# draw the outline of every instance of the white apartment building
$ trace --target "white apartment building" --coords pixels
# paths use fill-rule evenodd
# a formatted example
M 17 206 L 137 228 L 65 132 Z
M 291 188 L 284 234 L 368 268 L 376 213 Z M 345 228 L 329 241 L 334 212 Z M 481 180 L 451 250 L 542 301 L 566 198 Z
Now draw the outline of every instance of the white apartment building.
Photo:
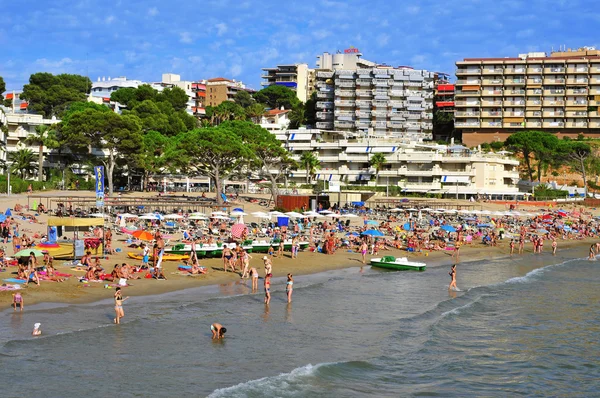
M 320 129 L 334 130 L 346 133 L 355 133 L 364 137 L 393 138 L 400 142 L 431 140 L 433 127 L 434 72 L 422 70 L 414 70 L 410 68 L 395 68 L 379 66 L 359 69 L 342 69 L 334 71 L 320 71 L 316 72 L 317 101 L 316 127 Z
M 364 68 L 370 68 L 375 67 L 377 63 L 363 59 L 362 54 L 358 49 L 351 47 L 342 51 L 338 51 L 334 54 L 332 54 L 325 52 L 317 56 L 316 66 L 317 64 L 317 70 L 332 71 L 340 69 L 353 70 Z
M 314 90 L 314 69 L 310 69 L 306 63 L 298 63 L 300 64 L 278 65 L 273 68 L 261 68 L 264 72 L 260 77 L 265 80 L 260 84 L 265 87 L 276 85 L 287 87 L 295 91 L 299 100 L 303 102 L 307 101 Z
M 276 133 L 276 136 L 298 162 L 304 151 L 315 152 L 322 165 L 316 175 L 317 180 L 339 181 L 347 185 L 358 185 L 375 186 L 376 170 L 368 164 L 374 153 L 384 153 L 387 162 L 379 174 L 378 186 L 398 186 L 405 192 L 433 193 L 449 197 L 468 198 L 473 195 L 486 194 L 498 197 L 507 196 L 513 197 L 519 193 L 518 187 L 519 175 L 518 171 L 519 161 L 500 154 L 489 154 L 469 150 L 465 147 L 452 145 L 425 145 L 414 142 L 403 144 L 393 139 L 360 137 L 354 134 L 320 130 L 299 129 Z M 306 183 L 306 171 L 300 166 L 298 170 L 293 170 L 288 179 L 299 184 Z
M 283 109 L 278 109 L 268 110 L 262 117 L 260 121 L 260 126 L 274 134 L 279 134 L 286 131 L 290 123 L 288 116 L 289 111 L 291 110 L 287 110 Z

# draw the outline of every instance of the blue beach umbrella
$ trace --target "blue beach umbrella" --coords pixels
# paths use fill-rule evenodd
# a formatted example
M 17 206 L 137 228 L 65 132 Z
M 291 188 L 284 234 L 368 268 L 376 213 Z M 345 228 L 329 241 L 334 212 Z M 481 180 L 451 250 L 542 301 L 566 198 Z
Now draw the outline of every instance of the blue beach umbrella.
M 363 232 L 362 231 L 362 235 L 373 236 L 383 236 L 385 235 L 381 232 L 377 230 L 367 230 Z
M 8 217 L 2 214 L 0 214 L 0 222 L 2 222 L 6 221 L 7 218 Z
M 238 207 L 239 208 L 234 208 L 233 211 L 243 212 L 244 210 L 243 209 Z
M 358 236 L 360 235 L 356 232 L 349 232 L 345 235 L 348 236 Z
M 441 229 L 447 232 L 456 232 L 456 230 L 453 226 L 449 225 L 445 225 L 441 226 Z
M 379 225 L 379 223 L 377 221 L 373 220 L 369 220 L 365 223 L 368 225 Z
M 482 224 L 478 224 L 477 227 L 482 228 L 488 227 L 492 226 L 488 223 L 484 223 Z
M 408 231 L 412 230 L 410 224 L 411 223 L 406 223 L 403 225 L 403 229 L 406 231 Z

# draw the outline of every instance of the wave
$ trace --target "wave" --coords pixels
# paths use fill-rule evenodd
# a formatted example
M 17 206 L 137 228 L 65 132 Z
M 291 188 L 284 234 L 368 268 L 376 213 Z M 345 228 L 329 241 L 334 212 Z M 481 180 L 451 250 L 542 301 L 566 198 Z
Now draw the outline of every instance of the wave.
M 334 365 L 337 363 L 323 363 L 315 365 L 310 364 L 294 369 L 288 373 L 283 373 L 277 376 L 266 377 L 237 384 L 233 386 L 215 390 L 207 397 L 212 398 L 225 397 L 229 398 L 255 396 L 280 396 L 282 391 L 292 394 L 296 391 L 302 390 L 304 385 L 308 386 L 306 382 L 308 378 L 312 377 L 321 366 Z
M 480 296 L 479 296 L 472 301 L 462 306 L 457 307 L 451 310 L 443 312 L 441 315 L 441 318 L 444 318 L 450 315 L 459 315 L 465 310 L 472 307 L 475 304 L 482 298 L 486 297 L 490 297 L 491 295 L 484 294 Z

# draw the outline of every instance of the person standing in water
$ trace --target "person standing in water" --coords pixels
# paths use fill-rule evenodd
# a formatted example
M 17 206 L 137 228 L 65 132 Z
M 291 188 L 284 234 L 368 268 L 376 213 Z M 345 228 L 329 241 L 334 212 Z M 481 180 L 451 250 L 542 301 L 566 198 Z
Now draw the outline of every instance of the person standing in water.
M 120 324 L 120 319 L 124 317 L 124 313 L 122 305 L 124 301 L 128 299 L 130 297 L 127 297 L 123 298 L 122 295 L 121 288 L 117 287 L 114 295 L 115 305 L 115 310 L 116 316 L 114 319 L 114 323 L 116 324 Z
M 293 277 L 291 273 L 288 273 L 287 276 L 286 290 L 287 300 L 288 303 L 291 303 L 291 299 L 293 290 Z
M 271 285 L 271 281 L 272 273 L 271 275 L 270 273 L 265 276 L 264 283 L 265 296 L 264 303 L 269 305 L 271 297 L 270 289 Z
M 451 282 L 449 286 L 449 290 L 458 290 L 456 283 L 456 264 L 453 264 L 449 273 L 449 274 L 451 277 Z
M 514 239 L 511 239 L 510 244 L 510 255 L 512 256 L 514 254 L 515 244 Z
M 595 260 L 595 254 L 596 256 L 595 249 L 595 244 L 593 244 L 590 246 L 588 260 Z
M 212 324 L 211 325 L 212 339 L 219 339 L 223 338 L 225 333 L 228 330 L 219 323 L 214 323 Z
M 555 255 L 556 255 L 557 245 L 557 243 L 555 238 L 553 238 L 552 243 L 552 254 Z
M 366 256 L 368 249 L 368 245 L 364 239 L 360 247 L 362 259 L 362 263 L 365 264 L 366 264 Z
M 259 274 L 256 268 L 255 267 L 251 267 L 249 273 L 252 280 L 252 292 L 256 292 L 258 289 L 258 280 Z

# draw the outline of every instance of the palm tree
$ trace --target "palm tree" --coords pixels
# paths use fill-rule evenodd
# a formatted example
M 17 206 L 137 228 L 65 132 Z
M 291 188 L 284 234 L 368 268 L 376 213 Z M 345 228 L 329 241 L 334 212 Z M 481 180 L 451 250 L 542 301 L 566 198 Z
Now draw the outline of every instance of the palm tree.
M 307 173 L 306 180 L 307 184 L 309 184 L 311 178 L 315 173 L 318 168 L 320 168 L 320 162 L 316 153 L 306 151 L 308 152 L 303 153 L 300 159 L 300 163 L 305 169 Z
M 11 168 L 11 172 L 20 175 L 23 180 L 29 175 L 35 171 L 35 155 L 31 150 L 27 149 L 19 149 L 18 151 L 9 153 L 9 159 L 12 163 Z
M 374 153 L 369 162 L 370 166 L 374 167 L 376 171 L 376 185 L 378 185 L 378 181 L 379 173 L 382 168 L 387 162 L 385 155 L 382 153 Z
M 55 131 L 50 129 L 50 126 L 41 124 L 43 125 L 36 126 L 35 133 L 28 135 L 24 141 L 26 145 L 39 145 L 38 162 L 38 180 L 43 182 L 43 170 L 44 154 L 43 152 L 44 146 L 51 148 L 57 147 L 57 142 L 55 134 Z
M 265 106 L 262 104 L 258 103 L 254 103 L 246 108 L 245 111 L 247 117 L 251 119 L 253 123 L 257 124 L 260 123 L 260 118 L 264 115 L 265 111 Z

